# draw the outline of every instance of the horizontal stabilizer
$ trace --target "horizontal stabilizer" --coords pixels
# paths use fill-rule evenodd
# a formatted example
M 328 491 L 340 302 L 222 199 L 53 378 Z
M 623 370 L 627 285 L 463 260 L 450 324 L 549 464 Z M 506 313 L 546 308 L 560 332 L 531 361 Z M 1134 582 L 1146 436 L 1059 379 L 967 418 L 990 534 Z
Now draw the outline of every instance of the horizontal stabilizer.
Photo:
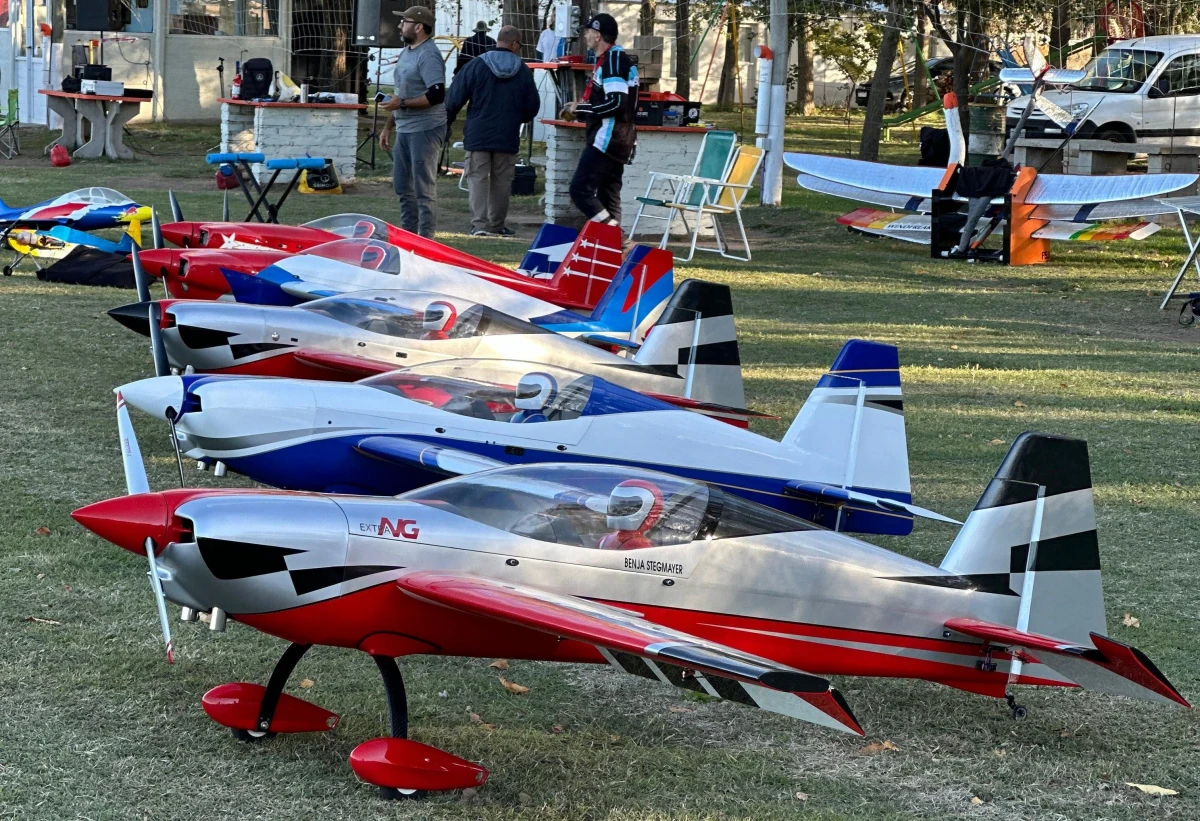
M 940 187 L 946 173 L 945 169 L 909 166 L 898 166 L 838 157 L 788 152 L 784 154 L 784 160 L 790 167 L 807 175 L 829 181 L 880 192 L 925 198 L 930 196 L 933 190 Z
M 1032 233 L 1033 238 L 1063 241 L 1093 241 L 1142 240 L 1158 232 L 1162 226 L 1153 222 L 1115 222 L 1081 223 L 1058 221 L 1053 221 Z
M 505 466 L 506 463 L 462 450 L 440 446 L 396 436 L 371 436 L 361 440 L 354 445 L 355 450 L 367 456 L 407 467 L 418 467 L 451 476 L 470 474 L 497 467 Z
M 502 621 L 561 638 L 567 638 L 593 645 L 613 667 L 680 687 L 780 713 L 845 732 L 864 734 L 841 695 L 824 678 L 653 623 L 637 613 L 539 589 L 467 575 L 444 572 L 419 572 L 397 578 L 397 586 L 411 596 L 469 614 Z
M 797 176 L 797 183 L 807 190 L 864 203 L 907 211 L 926 213 L 931 211 L 931 202 L 928 195 L 922 196 L 909 196 L 902 194 L 887 193 L 831 181 L 805 174 Z
M 815 503 L 837 507 L 848 504 L 861 509 L 873 508 L 885 512 L 899 512 L 960 526 L 962 522 L 918 506 L 892 499 L 819 482 L 792 480 L 784 484 L 784 495 L 802 498 Z
M 639 343 L 624 339 L 620 339 L 609 336 L 598 334 L 583 334 L 576 337 L 576 339 L 592 346 L 604 349 L 610 349 L 615 348 L 624 351 L 636 351 L 641 345 Z
M 1036 657 L 1037 661 L 1085 689 L 1146 700 L 1190 706 L 1152 662 L 1136 648 L 1094 632 L 1090 636 L 1093 647 L 1084 646 L 998 624 L 966 618 L 956 618 L 945 622 L 948 629 L 1013 650 L 1023 650 Z
M 325 368 L 363 378 L 388 372 L 402 366 L 360 356 L 305 349 L 301 349 L 293 352 L 293 356 L 297 361 L 307 365 Z
M 1186 187 L 1196 182 L 1198 174 L 1161 174 L 1121 175 L 1092 177 L 1073 175 L 1037 175 L 1024 201 L 1028 205 L 1083 205 L 1158 197 Z

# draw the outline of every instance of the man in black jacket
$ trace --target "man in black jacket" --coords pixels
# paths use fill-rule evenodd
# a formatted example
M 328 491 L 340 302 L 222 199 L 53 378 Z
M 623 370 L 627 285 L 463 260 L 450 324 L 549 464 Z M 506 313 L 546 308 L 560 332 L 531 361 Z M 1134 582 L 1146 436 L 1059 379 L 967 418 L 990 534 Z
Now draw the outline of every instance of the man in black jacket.
M 476 23 L 474 34 L 463 42 L 459 49 L 454 72 L 455 77 L 472 59 L 497 48 L 497 42 L 488 35 L 489 28 L 487 23 L 481 20 Z
M 636 132 L 635 125 L 639 88 L 638 70 L 622 47 L 616 43 L 618 28 L 613 16 L 601 13 L 590 19 L 583 28 L 583 38 L 588 48 L 594 52 L 596 61 L 594 70 L 582 100 L 569 106 L 574 115 L 586 123 L 585 146 L 569 188 L 572 201 L 587 219 L 619 226 L 621 221 L 621 196 L 624 166 L 632 162 L 636 149 Z
M 470 101 L 464 131 L 464 145 L 467 151 L 465 172 L 472 215 L 472 235 L 512 236 L 514 232 L 505 226 L 520 141 L 520 125 L 534 119 L 541 105 L 532 72 L 518 56 L 521 47 L 519 31 L 513 26 L 503 26 L 498 33 L 497 48 L 473 59 L 453 81 L 445 101 L 448 120 L 452 123 L 461 109 Z

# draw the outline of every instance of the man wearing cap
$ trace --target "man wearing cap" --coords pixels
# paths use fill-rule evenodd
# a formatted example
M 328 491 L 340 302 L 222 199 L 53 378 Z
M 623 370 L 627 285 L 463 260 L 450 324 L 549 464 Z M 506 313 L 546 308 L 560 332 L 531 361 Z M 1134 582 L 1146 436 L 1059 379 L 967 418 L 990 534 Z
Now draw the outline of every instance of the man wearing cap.
M 395 145 L 392 150 L 394 189 L 400 201 L 401 228 L 433 239 L 436 229 L 436 183 L 439 158 L 446 135 L 445 89 L 444 68 L 440 52 L 431 38 L 435 17 L 427 7 L 413 6 L 402 12 L 392 12 L 401 18 L 400 35 L 406 46 L 400 53 L 394 75 L 394 95 L 378 105 L 394 115 L 385 124 L 380 136 L 380 146 L 387 151 L 394 135 Z
M 583 29 L 584 44 L 595 53 L 596 65 L 581 101 L 568 107 L 586 123 L 585 146 L 569 189 L 572 201 L 589 220 L 619 225 L 621 218 L 621 194 L 624 166 L 632 161 L 636 146 L 635 122 L 639 82 L 637 68 L 623 48 L 615 43 L 618 33 L 617 23 L 611 15 L 600 13 L 591 18 Z
M 464 146 L 467 152 L 465 171 L 472 217 L 472 236 L 512 236 L 514 232 L 505 225 L 520 144 L 520 126 L 534 118 L 540 107 L 540 100 L 532 72 L 520 58 L 520 36 L 516 27 L 507 24 L 498 31 L 498 47 L 473 60 L 454 79 L 445 101 L 448 120 L 452 124 L 459 111 L 469 102 L 464 130 Z
M 456 76 L 472 59 L 492 50 L 497 47 L 497 42 L 488 35 L 489 27 L 486 21 L 479 20 L 475 26 L 473 35 L 465 40 L 459 48 L 454 75 Z

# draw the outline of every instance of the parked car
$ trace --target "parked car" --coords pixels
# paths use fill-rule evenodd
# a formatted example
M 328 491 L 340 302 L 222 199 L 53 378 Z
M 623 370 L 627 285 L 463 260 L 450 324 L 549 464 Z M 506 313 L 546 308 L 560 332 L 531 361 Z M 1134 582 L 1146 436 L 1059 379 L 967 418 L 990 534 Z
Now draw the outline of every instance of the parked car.
M 906 63 L 903 73 L 897 73 L 890 76 L 885 107 L 885 111 L 889 112 L 906 108 L 916 81 L 916 61 Z M 939 57 L 926 60 L 926 64 L 929 74 L 936 81 L 953 70 L 953 57 Z M 855 103 L 860 108 L 866 108 L 870 93 L 870 80 L 861 84 L 855 91 Z M 989 60 L 989 75 L 997 76 L 1001 68 L 1001 63 Z M 907 87 L 904 81 L 907 76 Z
M 1125 40 L 1112 44 L 1087 64 L 1085 78 L 1074 86 L 1044 92 L 1045 97 L 1076 116 L 1091 110 L 1076 132 L 1077 137 L 1125 142 L 1172 143 L 1176 145 L 1200 145 L 1200 37 L 1193 35 L 1166 35 Z M 1029 138 L 1064 138 L 1064 133 L 1059 126 L 1035 109 L 1027 122 L 1023 136 Z M 1011 132 L 1029 100 L 1026 95 L 1010 103 L 1006 112 L 1006 131 Z

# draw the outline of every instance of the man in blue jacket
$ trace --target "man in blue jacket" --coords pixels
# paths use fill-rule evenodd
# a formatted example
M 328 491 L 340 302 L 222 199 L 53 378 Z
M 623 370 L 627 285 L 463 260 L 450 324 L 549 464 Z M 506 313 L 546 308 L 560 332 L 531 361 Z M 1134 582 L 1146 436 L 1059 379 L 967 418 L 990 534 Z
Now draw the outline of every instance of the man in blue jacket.
M 448 119 L 451 124 L 461 109 L 470 101 L 464 131 L 464 145 L 467 151 L 465 172 L 469 193 L 473 236 L 511 236 L 515 233 L 505 225 L 520 142 L 520 125 L 535 118 L 541 104 L 532 73 L 518 55 L 521 47 L 519 31 L 513 26 L 503 26 L 498 33 L 496 48 L 470 61 L 454 79 L 445 101 Z

